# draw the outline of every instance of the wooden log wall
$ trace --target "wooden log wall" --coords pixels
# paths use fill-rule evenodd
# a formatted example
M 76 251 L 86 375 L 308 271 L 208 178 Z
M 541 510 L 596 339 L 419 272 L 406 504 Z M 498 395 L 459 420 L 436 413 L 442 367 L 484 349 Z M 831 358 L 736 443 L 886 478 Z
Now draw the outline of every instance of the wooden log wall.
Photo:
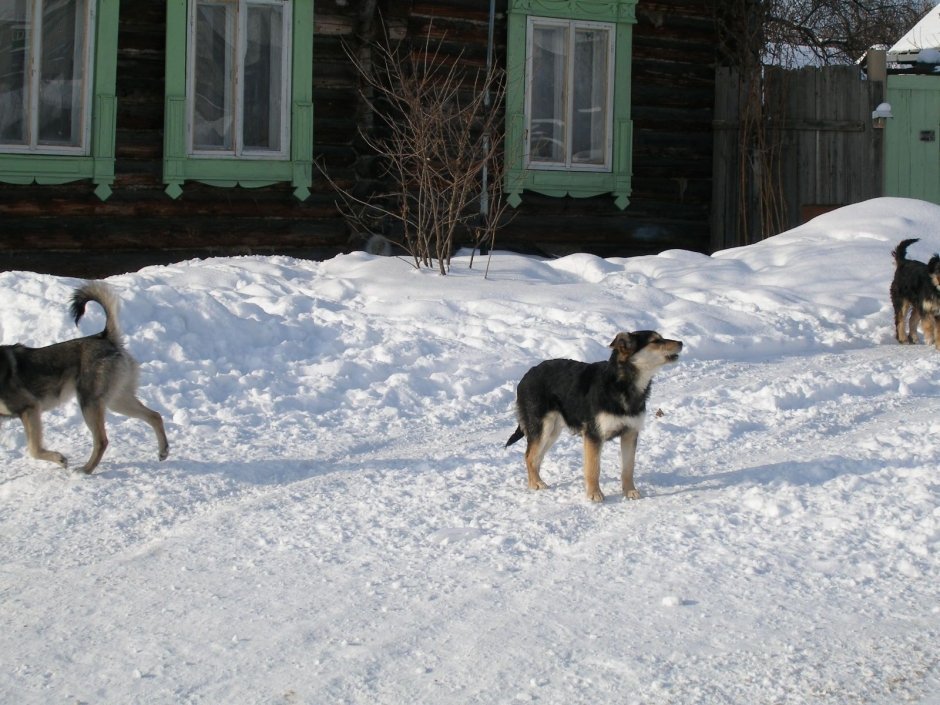
M 633 89 L 634 152 L 633 157 L 633 193 L 630 206 L 617 218 L 622 236 L 616 246 L 627 253 L 651 252 L 677 248 L 706 252 L 709 246 L 709 221 L 712 167 L 712 118 L 717 41 L 711 0 L 639 0 L 636 12 L 638 21 L 634 28 Z
M 319 259 L 361 246 L 337 212 L 331 187 L 315 171 L 311 197 L 297 202 L 287 184 L 258 189 L 218 188 L 187 181 L 182 197 L 174 201 L 163 192 L 162 168 L 165 38 L 165 4 L 148 0 L 121 0 L 117 77 L 116 179 L 111 197 L 102 203 L 87 182 L 57 186 L 0 184 L 0 269 L 22 268 L 80 276 L 99 276 L 197 256 L 282 253 Z M 510 225 L 499 233 L 496 246 L 553 255 L 583 250 L 606 256 L 648 253 L 676 247 L 704 251 L 709 247 L 709 207 L 711 196 L 711 124 L 714 95 L 715 33 L 710 0 L 639 0 L 634 38 L 633 118 L 635 131 L 633 196 L 629 208 L 619 211 L 612 198 L 560 199 L 527 194 Z M 374 7 L 393 38 L 442 36 L 446 51 L 482 67 L 486 60 L 489 0 L 365 0 L 316 0 L 314 48 L 315 156 L 341 184 L 366 188 L 375 181 L 375 169 L 358 136 L 357 124 L 369 124 L 358 91 L 359 79 L 344 46 L 357 53 L 381 27 L 369 11 Z M 506 0 L 497 0 L 495 58 L 498 63 L 505 58 Z

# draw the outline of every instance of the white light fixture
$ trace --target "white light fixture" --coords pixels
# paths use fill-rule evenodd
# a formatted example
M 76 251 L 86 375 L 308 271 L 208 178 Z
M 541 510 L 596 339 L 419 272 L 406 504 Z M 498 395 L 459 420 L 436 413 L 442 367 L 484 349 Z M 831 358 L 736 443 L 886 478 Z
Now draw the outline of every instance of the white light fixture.
M 873 128 L 882 129 L 886 126 L 886 122 L 888 118 L 893 118 L 890 103 L 885 102 L 878 105 L 872 113 Z

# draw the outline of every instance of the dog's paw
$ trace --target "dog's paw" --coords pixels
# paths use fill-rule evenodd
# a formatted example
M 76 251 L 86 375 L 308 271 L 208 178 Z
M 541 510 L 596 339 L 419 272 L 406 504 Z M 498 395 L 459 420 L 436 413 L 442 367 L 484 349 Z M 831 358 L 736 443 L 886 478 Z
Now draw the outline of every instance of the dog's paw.
M 624 491 L 624 498 L 628 500 L 637 500 L 641 498 L 639 491 L 634 488 L 634 489 Z
M 604 502 L 604 495 L 599 488 L 593 490 L 588 490 L 586 494 L 587 498 L 593 502 Z
M 169 454 L 169 445 L 159 450 L 158 458 L 161 462 L 167 459 Z
M 528 488 L 534 490 L 541 490 L 550 489 L 550 485 L 549 485 L 540 479 L 536 481 L 528 481 Z

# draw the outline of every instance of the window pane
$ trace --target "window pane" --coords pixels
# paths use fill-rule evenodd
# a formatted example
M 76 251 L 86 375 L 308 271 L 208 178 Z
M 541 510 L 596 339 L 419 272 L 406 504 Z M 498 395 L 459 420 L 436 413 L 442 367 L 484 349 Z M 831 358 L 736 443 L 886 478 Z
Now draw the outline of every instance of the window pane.
M 46 0 L 43 4 L 39 90 L 38 143 L 43 145 L 78 146 L 81 141 L 83 91 L 84 87 L 84 22 L 87 0 Z
M 610 32 L 602 29 L 578 29 L 575 34 L 572 129 L 572 163 L 581 164 L 604 165 L 606 161 L 607 139 L 609 69 L 608 65 Z
M 283 107 L 283 8 L 278 5 L 249 5 L 247 19 L 247 40 L 245 64 L 244 97 L 244 130 L 243 139 L 245 148 L 279 151 L 281 147 L 281 118 Z
M 194 68 L 195 88 L 193 126 L 193 148 L 233 150 L 234 92 L 234 62 L 236 13 L 234 3 L 223 0 L 206 1 L 200 0 L 196 10 Z
M 31 28 L 27 14 L 26 0 L 5 0 L 0 6 L 0 142 L 8 144 L 24 144 L 27 139 L 26 118 L 26 107 L 28 103 L 27 74 L 30 33 Z
M 566 97 L 566 52 L 568 31 L 566 27 L 550 26 L 533 26 L 532 45 L 531 94 L 529 135 L 529 159 L 533 162 L 556 162 L 565 163 L 567 150 L 565 141 L 566 125 L 565 101 Z

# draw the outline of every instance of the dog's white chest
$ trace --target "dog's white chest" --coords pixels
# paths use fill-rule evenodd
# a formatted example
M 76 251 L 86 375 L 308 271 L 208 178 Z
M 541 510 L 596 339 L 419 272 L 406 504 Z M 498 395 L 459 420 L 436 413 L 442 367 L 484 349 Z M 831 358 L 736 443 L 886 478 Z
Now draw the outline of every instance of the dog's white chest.
M 629 429 L 638 431 L 642 429 L 645 419 L 645 412 L 634 416 L 612 414 L 604 412 L 597 414 L 595 421 L 600 436 L 606 440 L 620 435 L 625 431 Z

